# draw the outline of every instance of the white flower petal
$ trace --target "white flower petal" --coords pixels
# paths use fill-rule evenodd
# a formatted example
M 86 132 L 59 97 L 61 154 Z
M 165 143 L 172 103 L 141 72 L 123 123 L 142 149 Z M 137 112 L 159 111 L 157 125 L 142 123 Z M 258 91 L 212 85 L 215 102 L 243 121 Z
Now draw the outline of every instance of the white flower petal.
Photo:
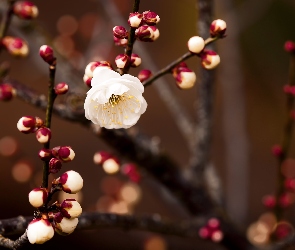
M 112 95 L 121 95 L 129 90 L 130 89 L 126 86 L 122 84 L 118 83 L 113 83 L 115 84 L 111 84 L 108 89 L 107 87 L 105 94 L 105 96 L 108 100 Z
M 107 80 L 115 78 L 120 78 L 121 76 L 120 74 L 106 67 L 97 67 L 93 72 L 93 77 L 91 81 L 91 85 L 92 87 L 96 85 L 98 85 L 102 83 Z
M 144 88 L 143 85 L 138 78 L 128 74 L 125 74 L 121 76 L 121 79 L 128 80 L 132 86 L 138 90 L 142 93 L 144 92 Z

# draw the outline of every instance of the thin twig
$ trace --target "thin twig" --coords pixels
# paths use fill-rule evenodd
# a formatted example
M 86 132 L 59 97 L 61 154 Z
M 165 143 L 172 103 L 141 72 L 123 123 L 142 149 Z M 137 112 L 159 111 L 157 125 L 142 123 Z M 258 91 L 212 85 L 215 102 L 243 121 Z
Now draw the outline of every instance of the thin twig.
M 0 32 L 0 40 L 5 36 L 9 27 L 13 14 L 13 6 L 16 1 L 17 0 L 9 0 L 8 3 L 9 5 L 7 10 L 4 16 L 4 18 L 2 22 L 1 21 Z M 0 52 L 2 48 L 2 46 L 1 45 L 0 48 Z

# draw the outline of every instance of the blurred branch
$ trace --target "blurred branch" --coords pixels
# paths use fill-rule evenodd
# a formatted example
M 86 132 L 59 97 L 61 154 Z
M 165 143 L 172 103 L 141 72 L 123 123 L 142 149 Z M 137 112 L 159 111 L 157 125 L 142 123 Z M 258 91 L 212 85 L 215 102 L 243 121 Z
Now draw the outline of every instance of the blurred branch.
M 10 240 L 9 238 L 3 237 L 0 233 L 0 246 L 4 246 L 3 247 L 15 250 L 20 248 L 28 242 L 27 234 L 26 231 L 25 231 L 22 236 L 21 236 L 16 240 Z

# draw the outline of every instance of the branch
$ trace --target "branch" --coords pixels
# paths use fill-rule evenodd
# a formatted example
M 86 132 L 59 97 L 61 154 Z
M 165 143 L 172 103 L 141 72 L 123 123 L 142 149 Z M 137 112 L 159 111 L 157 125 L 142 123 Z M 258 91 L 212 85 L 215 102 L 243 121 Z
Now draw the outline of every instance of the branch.
M 25 231 L 22 236 L 21 236 L 16 240 L 11 240 L 7 238 L 0 235 L 0 246 L 6 247 L 7 248 L 15 250 L 20 248 L 28 242 L 27 233 L 26 231 Z

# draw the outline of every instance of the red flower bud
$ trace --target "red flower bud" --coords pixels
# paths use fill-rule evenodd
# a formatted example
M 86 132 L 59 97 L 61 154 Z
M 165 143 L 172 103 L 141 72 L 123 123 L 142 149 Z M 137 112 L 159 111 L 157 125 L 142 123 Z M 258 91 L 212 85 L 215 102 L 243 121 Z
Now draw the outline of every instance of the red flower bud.
M 56 94 L 58 95 L 62 95 L 67 93 L 69 88 L 68 84 L 67 84 L 63 82 L 62 83 L 58 83 L 54 88 Z
M 51 65 L 55 64 L 56 60 L 55 56 L 54 58 L 54 53 L 52 48 L 50 46 L 46 45 L 42 45 L 40 48 L 39 53 L 41 57 L 44 61 L 50 65 Z
M 113 29 L 113 34 L 116 38 L 121 39 L 127 38 L 128 36 L 128 31 L 122 26 L 115 26 Z
M 39 128 L 36 132 L 36 137 L 37 141 L 43 144 L 48 142 L 51 138 L 51 131 L 50 129 L 46 127 L 41 127 L 43 128 Z
M 286 52 L 291 53 L 295 53 L 295 43 L 292 41 L 286 41 L 284 45 L 284 48 Z
M 144 69 L 140 71 L 138 75 L 138 79 L 142 82 L 143 82 L 150 78 L 152 74 L 150 70 L 146 69 Z
M 49 162 L 49 172 L 54 174 L 59 172 L 61 169 L 62 165 L 61 161 L 55 158 L 52 158 Z
M 20 38 L 8 36 L 7 36 L 2 39 L 2 44 L 11 55 L 19 57 L 24 57 L 28 55 L 29 50 L 28 46 L 26 42 Z
M 131 27 L 135 28 L 139 27 L 142 23 L 142 21 L 143 15 L 137 12 L 133 13 L 130 13 L 128 21 L 128 23 Z
M 144 13 L 143 11 L 143 20 L 146 24 L 151 25 L 155 25 L 160 21 L 160 17 L 154 12 L 149 11 L 145 11 Z
M 5 84 L 5 83 L 0 85 L 0 100 L 7 101 L 11 100 L 16 94 L 16 90 L 9 84 Z
M 16 15 L 20 18 L 25 19 L 33 19 L 37 17 L 38 15 L 38 9 L 32 2 L 28 1 L 18 1 L 14 4 L 13 9 L 13 11 L 15 15 Z

